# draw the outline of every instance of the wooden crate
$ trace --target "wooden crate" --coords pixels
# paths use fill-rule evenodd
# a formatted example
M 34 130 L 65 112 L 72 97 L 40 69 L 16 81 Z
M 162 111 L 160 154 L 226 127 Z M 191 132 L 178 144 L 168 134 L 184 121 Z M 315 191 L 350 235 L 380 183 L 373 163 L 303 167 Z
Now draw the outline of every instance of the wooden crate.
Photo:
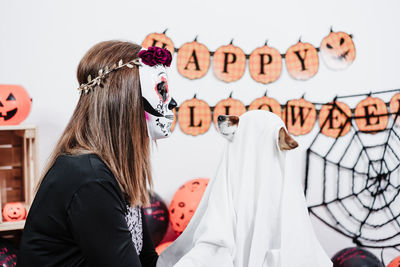
M 28 211 L 34 197 L 35 188 L 38 177 L 38 160 L 37 137 L 37 130 L 36 126 L 16 125 L 18 126 L 0 126 L 0 211 L 7 202 L 20 202 L 24 203 L 25 207 Z M 25 221 L 11 222 L 3 222 L 3 217 L 1 213 L 0 220 L 0 231 L 9 231 L 23 229 Z

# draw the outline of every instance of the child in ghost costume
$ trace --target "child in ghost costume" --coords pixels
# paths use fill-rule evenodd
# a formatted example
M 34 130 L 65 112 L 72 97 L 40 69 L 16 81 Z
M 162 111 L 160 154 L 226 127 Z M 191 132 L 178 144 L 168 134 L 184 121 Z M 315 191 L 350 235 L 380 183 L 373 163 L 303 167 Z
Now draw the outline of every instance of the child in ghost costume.
M 216 176 L 211 180 L 201 201 L 194 215 L 186 229 L 159 257 L 157 266 L 162 267 L 174 266 L 179 267 L 233 267 L 331 267 L 332 263 L 320 245 L 313 231 L 299 177 L 291 177 L 285 176 L 285 160 L 286 152 L 279 149 L 278 144 L 278 137 L 279 131 L 284 125 L 279 117 L 270 112 L 258 110 L 248 112 L 240 117 L 239 125 L 232 142 L 228 143 L 223 154 Z

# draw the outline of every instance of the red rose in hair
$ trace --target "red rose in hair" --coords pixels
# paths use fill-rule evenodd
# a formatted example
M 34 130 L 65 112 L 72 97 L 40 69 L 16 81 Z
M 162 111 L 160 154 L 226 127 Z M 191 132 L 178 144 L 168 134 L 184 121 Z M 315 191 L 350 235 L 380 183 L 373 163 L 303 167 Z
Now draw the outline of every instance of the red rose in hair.
M 141 58 L 143 63 L 149 66 L 162 65 L 169 67 L 171 65 L 172 57 L 171 53 L 167 50 L 162 48 L 156 47 L 150 47 L 146 50 L 143 50 L 139 52 L 138 56 Z

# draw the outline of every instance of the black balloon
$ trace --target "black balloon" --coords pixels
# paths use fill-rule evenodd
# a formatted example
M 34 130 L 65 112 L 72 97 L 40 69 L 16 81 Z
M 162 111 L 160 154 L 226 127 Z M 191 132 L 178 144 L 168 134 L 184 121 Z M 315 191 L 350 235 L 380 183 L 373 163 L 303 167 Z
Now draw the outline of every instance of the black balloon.
M 144 213 L 148 228 L 151 235 L 154 246 L 158 245 L 164 237 L 168 228 L 169 222 L 169 213 L 167 207 L 160 197 L 155 193 L 149 197 L 151 203 L 150 207 L 144 207 Z
M 17 252 L 13 245 L 8 241 L 0 238 L 0 266 L 3 267 L 11 267 L 16 266 L 17 260 L 17 255 L 16 257 Z
M 342 250 L 338 252 L 332 257 L 333 267 L 385 267 L 381 262 L 375 255 L 368 251 L 364 249 L 356 247 L 348 248 Z

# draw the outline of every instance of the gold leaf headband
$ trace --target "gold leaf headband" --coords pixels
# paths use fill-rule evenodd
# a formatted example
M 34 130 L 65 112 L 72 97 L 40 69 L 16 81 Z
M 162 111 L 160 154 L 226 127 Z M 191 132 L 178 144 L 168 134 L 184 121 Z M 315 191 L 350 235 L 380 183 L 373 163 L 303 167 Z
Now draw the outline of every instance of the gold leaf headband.
M 78 87 L 78 91 L 81 93 L 83 92 L 87 94 L 96 86 L 102 85 L 101 84 L 103 79 L 110 73 L 122 68 L 127 67 L 131 69 L 135 66 L 133 65 L 141 66 L 140 58 L 136 58 L 126 63 L 123 63 L 123 59 L 119 60 L 118 64 L 113 64 L 111 68 L 110 69 L 107 65 L 104 69 L 100 69 L 98 72 L 98 76 L 92 79 L 91 75 L 88 75 L 87 79 L 87 83 L 83 83 Z

